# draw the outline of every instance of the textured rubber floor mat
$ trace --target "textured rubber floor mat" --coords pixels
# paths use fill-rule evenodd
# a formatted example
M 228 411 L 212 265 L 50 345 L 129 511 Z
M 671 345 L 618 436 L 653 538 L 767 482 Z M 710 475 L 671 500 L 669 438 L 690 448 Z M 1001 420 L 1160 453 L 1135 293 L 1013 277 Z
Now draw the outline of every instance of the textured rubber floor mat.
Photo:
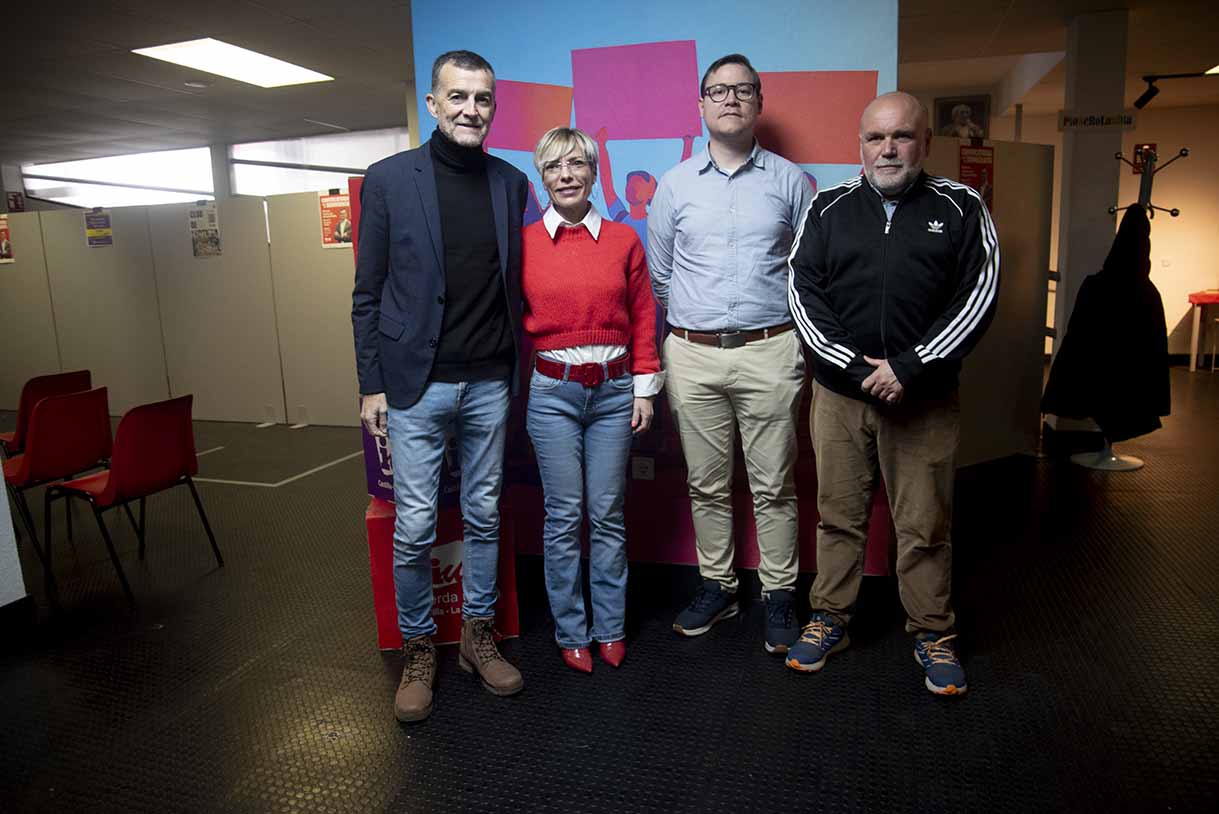
M 21 548 L 23 571 L 40 609 L 34 629 L 8 629 L 0 667 L 0 807 L 5 811 L 232 812 L 710 812 L 785 811 L 869 812 L 1214 811 L 1219 800 L 1219 467 L 1219 377 L 1173 370 L 1175 412 L 1161 432 L 1119 446 L 1148 462 L 1141 472 L 1106 475 L 1058 461 L 1013 458 L 973 467 L 958 476 L 954 587 L 969 694 L 950 700 L 925 691 L 893 579 L 865 579 L 849 646 L 815 675 L 795 674 L 762 650 L 763 614 L 753 573 L 741 575 L 745 612 L 695 640 L 676 637 L 669 625 L 699 580 L 692 568 L 635 565 L 630 576 L 627 660 L 617 671 L 597 659 L 591 677 L 564 668 L 553 640 L 540 559 L 518 561 L 523 636 L 504 648 L 524 672 L 525 690 L 513 698 L 495 698 L 457 667 L 454 647 L 441 648 L 435 713 L 421 725 L 398 725 L 391 712 L 400 659 L 377 651 L 362 519 L 366 496 L 358 457 L 274 490 L 202 483 L 200 489 L 227 563 L 217 569 L 185 489 L 150 499 L 147 559 L 137 560 L 135 537 L 120 514 L 106 516 L 140 607 L 129 612 L 91 517 L 78 509 L 73 543 L 64 539 L 60 514 L 55 545 L 60 611 L 51 610 L 29 544 Z M 280 454 L 301 472 L 315 464 L 324 441 L 307 428 Z

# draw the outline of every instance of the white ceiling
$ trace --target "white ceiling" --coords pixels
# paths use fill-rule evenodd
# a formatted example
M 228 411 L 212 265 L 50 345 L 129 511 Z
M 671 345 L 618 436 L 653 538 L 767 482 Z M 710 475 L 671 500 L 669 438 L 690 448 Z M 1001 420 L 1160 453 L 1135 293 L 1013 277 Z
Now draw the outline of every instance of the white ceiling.
M 353 130 L 404 125 L 413 81 L 409 0 L 206 0 L 202 3 L 161 0 L 28 0 L 5 5 L 5 62 L 11 67 L 1 105 L 0 160 L 9 163 L 55 161 L 149 150 L 269 139 L 332 132 L 323 122 Z M 1219 63 L 1219 38 L 1209 3 L 1142 0 L 900 0 L 899 86 L 912 91 L 995 87 L 1024 54 L 1065 50 L 1067 23 L 1075 14 L 1120 6 L 1130 8 L 1128 102 L 1144 90 L 1139 75 L 1204 70 Z M 211 36 L 333 75 L 335 82 L 266 90 L 219 77 L 205 76 L 212 86 L 198 91 L 182 84 L 200 73 L 129 53 L 132 48 Z M 1219 104 L 1219 78 L 1165 82 L 1155 106 Z M 1061 64 L 1022 98 L 1026 114 L 1055 112 L 1062 105 L 1065 70 Z
M 1219 30 L 1212 3 L 1153 0 L 969 0 L 900 0 L 899 41 L 899 87 L 910 91 L 979 90 L 995 87 L 1021 54 L 1067 50 L 1067 23 L 1077 14 L 1121 8 L 1130 10 L 1128 29 L 1126 102 L 1129 107 L 1146 87 L 1142 75 L 1204 71 L 1219 64 Z M 1155 107 L 1219 105 L 1219 77 L 1162 81 Z M 1021 98 L 1025 115 L 1052 114 L 1063 108 L 1066 74 L 1064 60 Z M 995 116 L 1012 112 L 993 110 Z
M 336 131 L 306 119 L 357 129 L 404 125 L 406 115 L 407 82 L 412 73 L 409 0 L 205 0 L 201 3 L 161 0 L 30 0 L 5 5 L 5 62 L 21 68 L 8 74 L 2 105 L 4 122 L 0 129 L 0 160 L 7 162 L 61 160 L 174 147 L 260 140 Z M 336 81 L 268 90 L 132 54 L 130 49 L 210 36 L 333 75 Z M 204 90 L 189 89 L 183 82 L 202 77 L 213 84 Z

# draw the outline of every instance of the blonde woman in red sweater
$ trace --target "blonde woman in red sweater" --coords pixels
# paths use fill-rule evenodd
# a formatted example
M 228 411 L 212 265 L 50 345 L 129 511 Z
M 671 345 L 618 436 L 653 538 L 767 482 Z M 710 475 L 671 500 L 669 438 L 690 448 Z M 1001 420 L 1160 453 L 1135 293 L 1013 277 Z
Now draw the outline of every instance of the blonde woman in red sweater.
M 542 219 L 524 229 L 522 257 L 523 326 L 534 342 L 537 357 L 531 379 L 526 425 L 535 449 L 545 493 L 544 555 L 547 590 L 564 663 L 579 672 L 592 672 L 591 642 L 597 641 L 602 659 L 617 668 L 626 656 L 624 623 L 627 574 L 624 511 L 625 474 L 632 435 L 646 431 L 652 423 L 654 397 L 664 384 L 655 342 L 655 309 L 643 247 L 632 227 L 603 219 L 589 200 L 597 174 L 598 145 L 581 130 L 561 126 L 546 133 L 535 148 L 534 161 L 552 202 Z M 590 576 L 592 623 L 589 627 L 581 581 L 580 534 L 585 507 L 590 530 Z

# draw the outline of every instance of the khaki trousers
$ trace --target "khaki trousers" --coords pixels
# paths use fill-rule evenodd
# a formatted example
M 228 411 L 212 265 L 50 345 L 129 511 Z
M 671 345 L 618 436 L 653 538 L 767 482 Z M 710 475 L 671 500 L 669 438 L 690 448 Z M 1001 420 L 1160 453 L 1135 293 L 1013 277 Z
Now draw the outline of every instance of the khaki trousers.
M 797 532 L 798 522 L 794 469 L 796 458 L 796 423 L 805 366 L 796 331 L 788 332 L 736 348 L 727 349 L 697 344 L 670 334 L 662 347 L 663 366 L 667 372 L 666 389 L 688 469 L 688 484 L 701 575 L 730 591 L 736 590 L 731 492 L 734 458 L 734 430 L 739 427 L 752 497 L 760 558 L 759 575 L 764 591 L 794 588 L 798 566 Z
M 817 575 L 810 593 L 810 610 L 828 614 L 844 625 L 849 622 L 860 585 L 868 531 L 869 507 L 878 471 L 884 479 L 897 535 L 897 576 L 901 600 L 908 616 L 907 631 L 945 631 L 953 627 L 955 619 L 950 603 L 951 575 L 951 525 L 954 469 L 959 436 L 959 403 L 957 393 L 935 402 L 916 401 L 885 409 L 841 395 L 814 383 L 810 421 L 818 475 Z

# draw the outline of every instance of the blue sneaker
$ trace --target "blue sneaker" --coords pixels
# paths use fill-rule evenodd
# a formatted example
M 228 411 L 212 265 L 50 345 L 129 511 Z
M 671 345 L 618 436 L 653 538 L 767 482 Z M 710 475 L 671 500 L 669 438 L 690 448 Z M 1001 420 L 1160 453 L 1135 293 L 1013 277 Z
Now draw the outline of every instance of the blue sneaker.
M 799 637 L 800 632 L 795 615 L 795 591 L 787 588 L 765 592 L 767 620 L 764 647 L 768 653 L 786 654 Z
M 698 589 L 690 605 L 678 615 L 673 625 L 673 630 L 679 634 L 691 637 L 704 634 L 717 622 L 737 615 L 739 611 L 735 593 L 724 591 L 718 582 L 711 580 L 705 580 Z
M 966 678 L 952 642 L 956 637 L 955 633 L 947 635 L 936 633 L 920 633 L 916 639 L 914 654 L 916 660 L 925 670 L 925 686 L 930 692 L 941 695 L 963 695 L 967 690 Z
M 823 667 L 829 655 L 848 647 L 849 639 L 844 626 L 835 622 L 830 616 L 822 613 L 814 613 L 804 628 L 799 640 L 789 651 L 785 663 L 791 669 L 803 672 L 817 672 Z

